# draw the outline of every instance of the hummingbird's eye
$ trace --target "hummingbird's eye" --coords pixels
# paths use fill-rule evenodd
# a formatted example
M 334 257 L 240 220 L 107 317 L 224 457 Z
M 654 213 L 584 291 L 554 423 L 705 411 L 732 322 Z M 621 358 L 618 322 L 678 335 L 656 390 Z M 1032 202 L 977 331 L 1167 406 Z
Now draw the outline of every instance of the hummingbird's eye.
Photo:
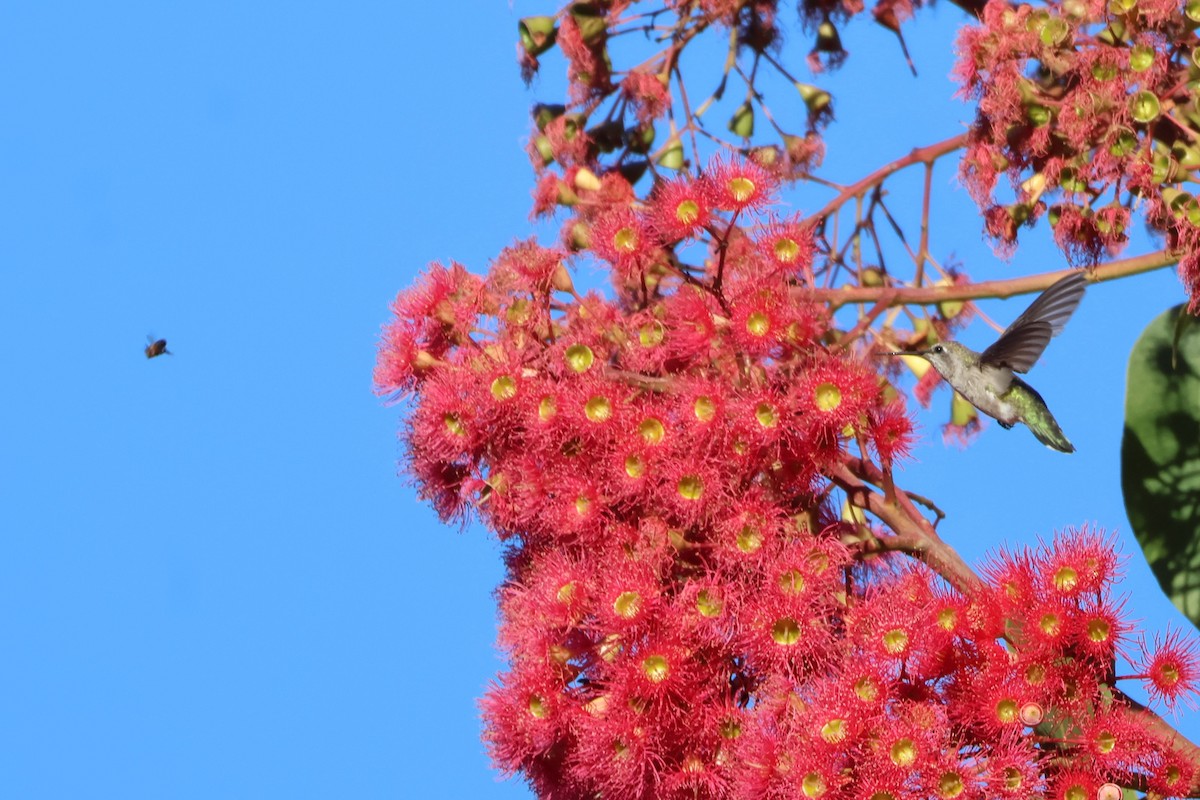
M 942 345 L 938 344 L 933 347 L 932 351 L 939 354 L 944 352 L 944 349 Z

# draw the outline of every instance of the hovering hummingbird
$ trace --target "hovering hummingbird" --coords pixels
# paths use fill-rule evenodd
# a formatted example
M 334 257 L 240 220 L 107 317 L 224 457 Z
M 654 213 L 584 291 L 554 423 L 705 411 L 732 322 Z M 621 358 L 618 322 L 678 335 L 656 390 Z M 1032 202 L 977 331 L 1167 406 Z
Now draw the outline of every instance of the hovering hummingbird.
M 1087 282 L 1084 272 L 1073 272 L 1048 287 L 993 343 L 980 354 L 954 341 L 941 342 L 923 350 L 896 352 L 887 355 L 915 355 L 926 359 L 955 390 L 982 412 L 996 419 L 1003 428 L 1010 429 L 1018 422 L 1024 422 L 1039 441 L 1052 449 L 1068 453 L 1075 449 L 1063 433 L 1041 396 L 1014 373 L 1025 373 L 1032 368 L 1052 338 L 1061 332 L 1083 297 Z
M 147 345 L 144 350 L 145 355 L 149 359 L 165 354 L 173 355 L 167 348 L 167 343 L 165 339 L 156 339 L 152 336 L 147 336 Z

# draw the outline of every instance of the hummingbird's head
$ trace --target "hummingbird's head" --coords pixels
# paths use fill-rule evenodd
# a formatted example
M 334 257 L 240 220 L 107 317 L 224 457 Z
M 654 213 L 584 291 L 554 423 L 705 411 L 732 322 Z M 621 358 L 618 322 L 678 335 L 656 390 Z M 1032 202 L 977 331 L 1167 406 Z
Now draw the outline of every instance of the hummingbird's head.
M 953 364 L 962 362 L 966 359 L 968 352 L 963 346 L 951 341 L 937 343 L 917 354 L 929 361 L 942 375 L 946 374 L 946 368 Z
M 924 349 L 892 352 L 884 355 L 898 355 L 917 356 L 923 358 L 932 364 L 941 374 L 945 375 L 951 366 L 969 360 L 970 351 L 953 341 L 943 341 Z

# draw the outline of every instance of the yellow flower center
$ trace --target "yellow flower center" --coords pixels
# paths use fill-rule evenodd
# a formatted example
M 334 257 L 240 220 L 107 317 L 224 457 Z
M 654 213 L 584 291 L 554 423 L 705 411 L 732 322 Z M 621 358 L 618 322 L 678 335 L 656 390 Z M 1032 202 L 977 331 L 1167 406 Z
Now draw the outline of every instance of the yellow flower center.
M 605 396 L 594 396 L 588 400 L 585 406 L 585 414 L 590 421 L 594 423 L 600 423 L 608 420 L 612 414 L 612 408 L 611 403 Z
M 946 800 L 956 797 L 964 791 L 964 784 L 960 775 L 955 772 L 946 772 L 941 777 L 938 784 L 938 795 Z
M 761 548 L 763 541 L 763 537 L 760 531 L 753 526 L 748 524 L 742 528 L 737 537 L 737 545 L 738 549 L 747 554 L 755 552 Z
M 1053 577 L 1053 581 L 1056 588 L 1064 592 L 1068 592 L 1072 590 L 1077 586 L 1079 578 L 1078 572 L 1073 568 L 1068 566 L 1064 566 L 1056 571 Z
M 735 201 L 739 203 L 743 203 L 749 200 L 755 193 L 756 187 L 753 181 L 743 176 L 739 176 L 730 180 L 727 185 L 730 192 Z
M 760 425 L 765 428 L 774 427 L 778 421 L 778 416 L 776 410 L 769 404 L 764 402 L 757 404 L 755 412 L 755 416 Z
M 642 326 L 639 330 L 639 343 L 644 347 L 648 348 L 656 346 L 662 342 L 665 336 L 665 328 L 661 322 L 655 321 Z
M 639 424 L 639 433 L 645 442 L 652 445 L 657 445 L 662 441 L 665 435 L 665 428 L 662 422 L 657 419 L 652 417 L 648 417 Z
M 679 480 L 677 484 L 677 492 L 683 499 L 691 501 L 699 500 L 703 493 L 703 483 L 699 476 L 690 475 L 686 475 Z
M 613 603 L 614 611 L 621 617 L 627 619 L 633 618 L 640 612 L 642 605 L 642 599 L 639 593 L 635 591 L 627 591 L 620 593 Z
M 723 602 L 713 593 L 706 589 L 698 592 L 696 600 L 696 608 L 701 615 L 709 618 L 718 616 L 721 612 L 723 608 Z
M 690 225 L 696 222 L 699 217 L 700 206 L 694 201 L 689 199 L 681 202 L 676 206 L 675 216 L 679 222 L 686 225 Z
M 824 412 L 829 412 L 835 410 L 841 405 L 842 399 L 842 392 L 836 385 L 830 382 L 824 382 L 817 386 L 814 399 L 818 409 Z
M 903 629 L 894 629 L 885 633 L 883 639 L 884 648 L 889 654 L 896 655 L 903 653 L 907 648 L 909 636 Z
M 643 672 L 650 681 L 656 683 L 660 683 L 668 677 L 669 673 L 669 663 L 667 659 L 660 655 L 652 655 L 643 660 L 642 665 Z
M 757 337 L 763 337 L 770 331 L 770 319 L 765 313 L 757 311 L 750 314 L 747 318 L 745 327 L 750 334 Z
M 506 375 L 502 375 L 493 380 L 490 389 L 491 393 L 495 400 L 500 401 L 504 401 L 510 399 L 515 396 L 517 389 L 516 381 L 510 376 Z
M 641 478 L 645 471 L 645 466 L 641 457 L 636 454 L 632 454 L 626 457 L 624 464 L 627 475 L 632 478 Z
M 800 253 L 800 248 L 798 243 L 794 239 L 781 237 L 774 243 L 773 250 L 775 257 L 780 263 L 789 264 L 796 260 Z
M 632 253 L 636 251 L 638 247 L 639 239 L 636 229 L 627 226 L 619 229 L 613 236 L 612 240 L 614 248 L 619 252 L 624 253 Z
M 789 569 L 780 573 L 778 580 L 778 586 L 785 594 L 799 594 L 804 591 L 805 583 L 803 575 L 797 570 L 793 569 Z
M 914 763 L 917 755 L 915 744 L 912 739 L 906 737 L 898 740 L 892 745 L 889 752 L 889 756 L 891 760 L 896 766 L 905 767 Z
M 567 348 L 565 352 L 565 358 L 568 365 L 572 370 L 578 373 L 582 373 L 588 370 L 594 361 L 594 355 L 591 349 L 587 345 L 581 344 L 575 344 Z
M 771 635 L 773 640 L 778 644 L 785 646 L 792 646 L 799 642 L 801 633 L 800 625 L 794 620 L 786 617 L 778 620 L 773 624 Z

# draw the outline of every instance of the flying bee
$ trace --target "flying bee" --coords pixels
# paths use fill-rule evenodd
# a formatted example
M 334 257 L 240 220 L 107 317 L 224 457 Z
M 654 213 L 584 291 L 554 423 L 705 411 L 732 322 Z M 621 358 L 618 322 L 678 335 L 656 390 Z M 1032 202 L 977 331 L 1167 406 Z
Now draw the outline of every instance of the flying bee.
M 152 336 L 147 336 L 147 345 L 144 350 L 145 354 L 148 359 L 154 358 L 164 354 L 173 355 L 167 348 L 167 341 L 164 339 L 156 339 Z

